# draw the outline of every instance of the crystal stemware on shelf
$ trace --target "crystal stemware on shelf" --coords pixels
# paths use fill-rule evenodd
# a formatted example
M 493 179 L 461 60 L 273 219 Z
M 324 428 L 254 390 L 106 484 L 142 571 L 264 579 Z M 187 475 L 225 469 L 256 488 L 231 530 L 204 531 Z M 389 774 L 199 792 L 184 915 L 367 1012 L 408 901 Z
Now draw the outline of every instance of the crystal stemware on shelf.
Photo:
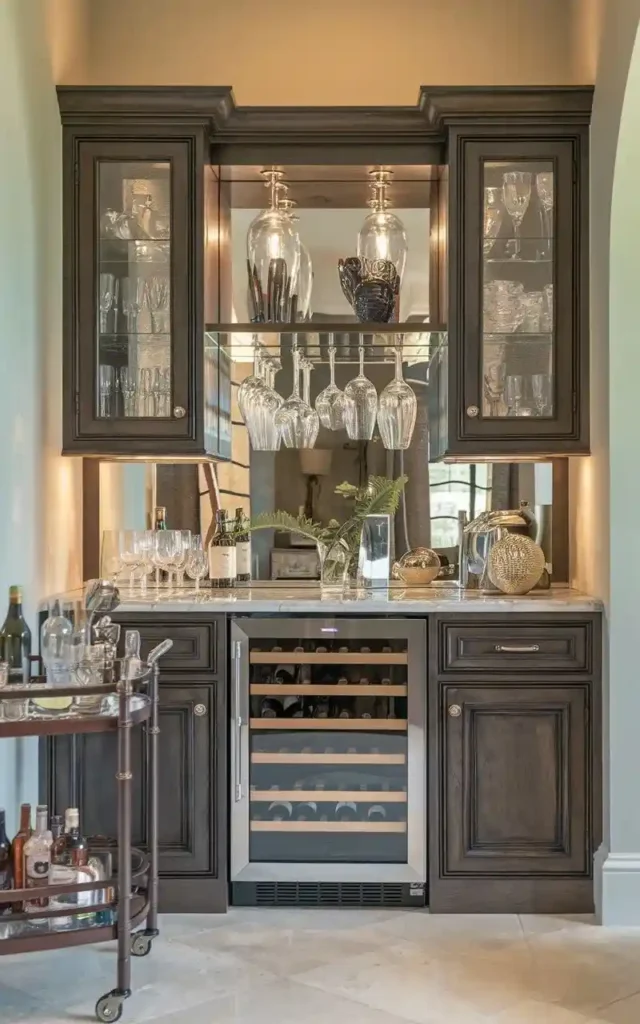
M 144 546 L 140 535 L 147 531 L 131 530 L 121 530 L 119 533 L 120 559 L 123 566 L 129 570 L 129 584 L 133 589 L 136 573 L 141 567 L 145 560 L 144 551 Z
M 330 384 L 316 397 L 315 406 L 321 424 L 325 427 L 332 430 L 342 430 L 345 426 L 345 417 L 347 405 L 347 400 L 344 393 L 335 383 L 335 361 L 336 351 L 333 341 L 333 335 L 331 335 L 329 349 L 328 349 L 330 373 Z
M 297 337 L 295 337 L 292 349 L 293 367 L 293 391 L 287 400 L 282 403 L 275 416 L 275 423 L 287 448 L 314 448 L 319 428 L 319 418 L 317 412 L 306 402 L 300 397 L 299 377 L 300 373 L 300 356 L 297 345 Z
M 176 572 L 176 582 L 178 587 L 184 587 L 184 581 L 185 571 L 191 546 L 192 535 L 190 530 L 179 530 L 180 542 L 178 546 L 178 555 L 174 562 L 174 568 Z
M 514 227 L 514 234 L 515 244 L 512 259 L 521 260 L 521 245 L 520 232 L 521 224 L 530 202 L 531 192 L 532 176 L 530 172 L 520 171 L 511 171 L 503 174 L 503 198 L 505 207 L 512 219 Z
M 406 450 L 411 443 L 417 414 L 417 400 L 414 390 L 403 380 L 402 361 L 402 349 L 400 344 L 396 344 L 394 349 L 395 361 L 395 377 L 382 391 L 378 400 L 377 422 L 384 447 L 389 450 Z
M 125 315 L 127 323 L 127 332 L 137 334 L 138 316 L 144 305 L 146 296 L 147 283 L 144 279 L 136 277 L 126 277 L 122 279 L 122 310 Z
M 99 369 L 99 414 L 100 418 L 110 418 L 113 414 L 113 400 L 115 388 L 115 370 L 113 366 L 109 364 L 100 364 Z
M 123 413 L 125 417 L 136 416 L 137 383 L 135 371 L 128 367 L 120 367 L 118 371 L 118 387 L 122 397 Z
M 536 334 L 540 333 L 543 309 L 544 295 L 542 291 L 525 291 L 522 297 L 524 312 L 523 320 L 520 326 L 520 330 L 525 333 Z
M 524 397 L 524 376 L 519 375 L 508 375 L 506 378 L 505 395 L 508 411 L 508 415 L 516 417 L 524 417 L 531 416 L 532 412 L 530 407 L 522 404 Z
M 151 316 L 152 332 L 156 334 L 169 334 L 170 285 L 168 276 L 154 276 L 148 281 L 147 292 L 147 300 Z
M 531 389 L 536 415 L 540 417 L 546 415 L 550 405 L 551 383 L 551 378 L 549 374 L 543 373 L 537 373 L 531 375 Z
M 115 290 L 115 279 L 113 274 L 109 273 L 101 273 L 99 277 L 99 327 L 101 335 L 108 333 L 108 315 L 113 305 Z
M 171 373 L 169 368 L 155 367 L 153 370 L 153 376 L 151 389 L 154 406 L 154 415 L 157 417 L 166 417 L 170 415 L 171 378 Z
M 374 262 L 382 260 L 388 261 L 395 266 L 398 276 L 398 283 L 401 283 L 408 250 L 407 237 L 403 222 L 388 209 L 391 204 L 387 194 L 392 178 L 392 171 L 383 169 L 379 169 L 370 172 L 372 198 L 367 202 L 372 211 L 365 219 L 358 235 L 357 256 Z
M 153 369 L 149 367 L 142 367 L 138 371 L 137 395 L 138 415 L 142 417 L 153 417 L 155 414 L 155 406 L 153 393 L 152 389 L 153 385 Z
M 352 440 L 371 440 L 376 422 L 378 398 L 375 386 L 364 374 L 364 346 L 361 341 L 359 345 L 359 374 L 346 384 L 344 391 L 347 401 L 345 420 L 345 424 L 348 437 Z
M 505 389 L 506 371 L 506 364 L 500 359 L 498 362 L 494 362 L 489 365 L 484 375 L 484 394 L 489 406 L 489 417 L 496 417 L 502 414 L 500 410 L 504 409 L 503 401 L 503 397 Z
M 504 208 L 502 190 L 496 187 L 485 187 L 484 192 L 483 244 L 483 253 L 485 258 L 489 257 L 501 228 L 503 220 Z
M 536 189 L 540 203 L 542 230 L 544 242 L 539 253 L 539 259 L 550 259 L 552 252 L 553 220 L 554 192 L 554 176 L 553 171 L 541 171 L 536 176 Z
M 200 590 L 200 581 L 208 574 L 208 555 L 204 548 L 202 535 L 192 535 L 187 557 L 186 566 L 186 573 L 195 583 L 195 591 Z
M 524 286 L 519 282 L 498 279 L 485 283 L 483 291 L 483 328 L 485 333 L 495 333 L 500 334 L 516 332 L 523 321 L 525 315 L 524 296 Z

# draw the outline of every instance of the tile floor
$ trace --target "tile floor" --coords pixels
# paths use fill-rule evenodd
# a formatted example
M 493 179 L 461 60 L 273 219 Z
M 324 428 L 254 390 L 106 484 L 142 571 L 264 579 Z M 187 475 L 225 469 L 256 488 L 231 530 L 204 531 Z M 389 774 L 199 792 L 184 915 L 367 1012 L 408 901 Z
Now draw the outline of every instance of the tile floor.
M 584 917 L 482 916 L 433 916 L 425 911 L 293 910 L 235 909 L 226 916 L 166 916 L 150 957 L 133 961 L 134 994 L 125 1005 L 124 1024 L 358 1024 L 640 1024 L 640 929 L 601 929 Z M 115 985 L 115 947 L 107 945 L 0 959 L 0 1023 L 15 1024 L 67 1024 L 93 1020 L 94 1001 Z

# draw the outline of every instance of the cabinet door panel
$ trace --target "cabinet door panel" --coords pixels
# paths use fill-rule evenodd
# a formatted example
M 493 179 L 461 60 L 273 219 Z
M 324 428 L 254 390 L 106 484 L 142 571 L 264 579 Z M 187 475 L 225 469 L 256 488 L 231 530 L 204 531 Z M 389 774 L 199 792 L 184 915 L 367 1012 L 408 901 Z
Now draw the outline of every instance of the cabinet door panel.
M 587 718 L 587 687 L 580 685 L 565 687 L 527 686 L 516 684 L 499 687 L 442 687 L 440 707 L 443 750 L 443 787 L 442 824 L 446 874 L 546 876 L 556 874 L 588 875 L 590 868 L 588 834 L 590 795 L 590 748 Z
M 192 317 L 191 280 L 185 269 L 190 266 L 193 247 L 190 176 L 191 148 L 188 141 L 107 140 L 78 142 L 77 237 L 77 334 L 73 351 L 73 389 L 76 395 L 74 437 L 89 443 L 129 438 L 137 440 L 135 451 L 142 454 L 145 440 L 152 449 L 158 438 L 187 441 L 194 436 L 194 355 L 190 326 Z
M 219 854 L 213 785 L 216 769 L 216 736 L 225 730 L 221 700 L 215 683 L 200 683 L 186 686 L 161 684 L 159 711 L 160 724 L 159 751 L 159 864 L 161 876 L 217 875 Z M 107 734 L 77 736 L 78 799 L 83 830 L 89 835 L 102 834 L 114 837 L 117 833 L 117 745 L 114 737 Z M 72 770 L 74 751 L 72 738 L 62 737 L 49 741 L 49 804 L 59 812 L 71 803 L 72 796 Z M 134 845 L 146 847 L 147 835 L 146 775 L 143 756 L 146 733 L 138 727 L 132 730 L 133 757 L 132 831 Z

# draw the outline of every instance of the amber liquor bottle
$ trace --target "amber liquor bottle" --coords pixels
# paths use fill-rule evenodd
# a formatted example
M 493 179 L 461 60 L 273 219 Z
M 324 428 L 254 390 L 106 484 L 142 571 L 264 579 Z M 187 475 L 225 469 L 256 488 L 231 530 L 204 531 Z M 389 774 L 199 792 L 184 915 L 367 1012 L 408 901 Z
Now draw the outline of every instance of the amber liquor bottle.
M 68 808 L 65 813 L 65 862 L 74 867 L 81 867 L 87 864 L 89 856 L 89 850 L 86 838 L 81 834 L 79 824 L 79 810 L 76 808 Z
M 25 889 L 24 854 L 24 848 L 25 844 L 32 834 L 31 821 L 31 805 L 27 803 L 22 803 L 20 811 L 19 828 L 12 843 L 13 877 L 14 889 Z M 22 903 L 18 902 L 13 904 L 14 910 L 19 911 L 23 909 Z

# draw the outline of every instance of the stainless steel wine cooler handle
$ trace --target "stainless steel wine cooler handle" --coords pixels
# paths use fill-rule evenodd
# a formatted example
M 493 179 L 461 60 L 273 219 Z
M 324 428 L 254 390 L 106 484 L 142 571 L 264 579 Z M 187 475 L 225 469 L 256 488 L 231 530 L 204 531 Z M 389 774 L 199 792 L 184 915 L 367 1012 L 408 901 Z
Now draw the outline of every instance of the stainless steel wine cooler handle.
M 501 653 L 534 653 L 539 651 L 541 647 L 537 644 L 523 645 L 507 645 L 497 644 L 494 648 L 495 651 Z
M 242 733 L 243 719 L 241 711 L 241 644 L 237 640 L 234 645 L 233 671 L 234 699 L 233 713 L 235 762 L 234 767 L 234 782 L 235 802 L 240 802 L 243 796 L 242 775 Z

